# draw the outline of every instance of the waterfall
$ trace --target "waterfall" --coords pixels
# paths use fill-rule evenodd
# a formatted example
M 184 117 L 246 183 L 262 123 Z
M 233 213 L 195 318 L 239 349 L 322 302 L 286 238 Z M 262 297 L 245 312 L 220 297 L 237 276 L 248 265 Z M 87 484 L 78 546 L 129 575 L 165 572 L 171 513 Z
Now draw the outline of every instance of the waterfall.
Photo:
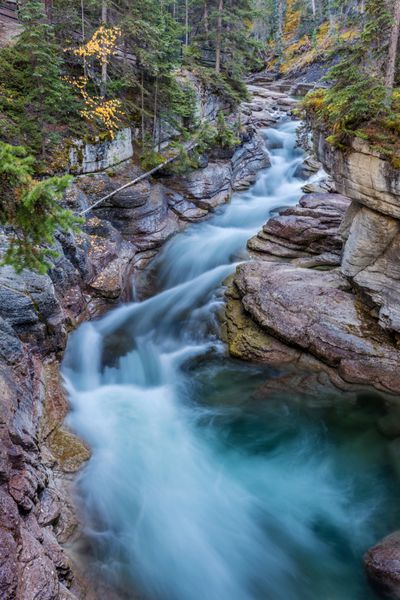
M 293 175 L 304 157 L 296 145 L 296 122 L 285 121 L 263 133 L 272 166 L 261 173 L 250 190 L 237 194 L 208 221 L 195 225 L 169 241 L 152 264 L 158 293 L 143 301 L 121 306 L 97 322 L 85 324 L 71 336 L 63 368 L 72 408 L 68 423 L 92 447 L 92 457 L 78 479 L 79 501 L 85 525 L 84 536 L 90 545 L 90 560 L 96 573 L 130 599 L 138 589 L 141 597 L 159 600 L 362 600 L 375 597 L 366 585 L 359 564 L 361 554 L 372 541 L 383 513 L 392 505 L 382 474 L 383 450 L 372 422 L 354 433 L 354 439 L 343 439 L 324 422 L 326 407 L 300 409 L 297 402 L 254 403 L 253 393 L 270 374 L 270 370 L 229 360 L 218 335 L 218 315 L 223 303 L 223 281 L 246 256 L 246 241 L 259 230 L 273 210 L 297 203 L 303 183 Z M 374 488 L 378 478 L 381 483 L 380 495 Z M 369 448 L 368 458 L 363 457 L 364 446 Z

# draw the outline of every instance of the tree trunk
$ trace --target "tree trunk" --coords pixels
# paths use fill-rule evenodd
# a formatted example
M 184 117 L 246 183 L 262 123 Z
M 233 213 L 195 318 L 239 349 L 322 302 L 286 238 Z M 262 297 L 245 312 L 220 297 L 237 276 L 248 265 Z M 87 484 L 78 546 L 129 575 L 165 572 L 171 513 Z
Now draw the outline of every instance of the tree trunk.
M 145 139 L 145 117 L 144 96 L 144 75 L 143 70 L 142 68 L 141 75 L 141 129 L 142 145 L 144 145 Z
M 334 12 L 333 6 L 332 4 L 332 0 L 328 0 L 328 13 L 329 27 L 329 31 L 330 35 L 334 35 L 334 34 L 336 30 L 336 26 Z
M 315 18 L 316 14 L 316 0 L 311 0 L 311 5 L 313 18 Z
M 187 47 L 189 44 L 189 0 L 185 0 L 185 46 Z
M 158 92 L 159 84 L 158 75 L 156 78 L 155 88 L 154 103 L 153 128 L 153 142 L 155 145 L 157 133 L 157 124 L 158 104 Z
M 224 5 L 224 0 L 219 0 L 218 10 L 217 25 L 216 38 L 215 61 L 215 70 L 218 75 L 221 71 L 221 56 L 222 34 L 222 20 Z
M 50 22 L 48 23 L 52 23 L 53 13 L 53 0 L 45 0 L 45 11 L 47 19 Z
M 387 104 L 390 105 L 391 99 L 395 78 L 396 69 L 397 51 L 400 28 L 400 0 L 395 0 L 394 11 L 394 18 L 389 43 L 389 47 L 388 60 L 385 77 L 386 97 Z
M 100 94 L 102 98 L 106 98 L 107 86 L 107 56 L 104 51 L 102 59 L 101 76 L 101 87 Z M 101 20 L 103 25 L 107 25 L 108 21 L 108 13 L 107 0 L 102 0 L 102 7 Z
M 85 25 L 84 4 L 84 0 L 81 0 L 81 25 L 82 45 L 86 44 L 85 43 Z M 85 80 L 85 87 L 86 89 L 87 68 L 86 57 L 84 54 L 83 59 L 83 68 Z
M 276 35 L 277 49 L 279 57 L 281 58 L 283 47 L 283 19 L 284 13 L 283 4 L 283 0 L 277 0 L 277 31 Z
M 204 29 L 206 36 L 206 37 L 208 41 L 209 31 L 209 17 L 208 4 L 208 0 L 204 0 L 203 20 L 204 22 Z

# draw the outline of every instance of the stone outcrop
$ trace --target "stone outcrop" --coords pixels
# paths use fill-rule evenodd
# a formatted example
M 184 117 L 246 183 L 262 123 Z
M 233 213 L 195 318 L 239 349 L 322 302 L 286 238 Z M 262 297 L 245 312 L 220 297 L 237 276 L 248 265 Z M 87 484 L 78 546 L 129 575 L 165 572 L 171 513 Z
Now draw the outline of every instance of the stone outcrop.
M 252 254 L 258 258 L 268 260 L 284 258 L 295 262 L 296 265 L 309 267 L 326 265 L 331 266 L 340 264 L 343 243 L 338 230 L 350 202 L 348 198 L 335 194 L 317 194 L 304 195 L 296 206 L 281 210 L 278 215 L 272 217 L 258 234 L 249 240 L 248 247 Z
M 285 264 L 264 263 L 251 262 L 239 267 L 235 280 L 244 310 L 263 330 L 291 347 L 310 354 L 328 366 L 337 368 L 339 376 L 348 383 L 373 385 L 380 390 L 400 393 L 399 354 L 388 335 L 379 328 L 375 319 L 360 307 L 351 290 L 337 270 L 318 271 Z
M 335 180 L 339 192 L 377 212 L 399 219 L 400 215 L 400 171 L 392 166 L 390 162 L 382 157 L 378 152 L 370 148 L 367 143 L 357 138 L 354 139 L 348 151 L 343 152 L 332 147 L 325 139 L 325 134 L 321 131 L 314 131 L 314 144 L 317 155 L 327 171 L 331 173 Z
M 269 219 L 260 232 L 247 243 L 253 260 L 240 266 L 229 289 L 225 327 L 231 355 L 276 365 L 301 364 L 314 372 L 324 371 L 331 382 L 343 389 L 352 385 L 363 386 L 371 385 L 385 394 L 400 394 L 400 379 L 397 374 L 400 366 L 400 353 L 390 331 L 383 327 L 373 307 L 363 302 L 352 279 L 344 276 L 348 245 L 354 231 L 354 207 L 349 199 L 338 194 L 318 194 L 304 195 L 295 207 L 284 209 Z M 384 243 L 379 237 L 379 243 L 384 246 L 397 234 L 397 224 L 387 227 Z M 347 231 L 349 237 L 346 244 L 342 236 Z M 347 220 L 352 215 L 350 230 Z
M 264 147 L 264 143 L 260 135 L 254 134 L 251 139 L 232 152 L 229 160 L 211 159 L 203 169 L 193 171 L 187 175 L 171 178 L 167 185 L 182 197 L 187 199 L 195 207 L 203 211 L 211 211 L 228 200 L 234 191 L 245 189 L 255 181 L 257 174 L 260 170 L 269 166 L 269 159 Z
M 76 174 L 83 174 L 97 172 L 114 166 L 133 157 L 132 136 L 131 128 L 125 128 L 118 131 L 112 139 L 107 139 L 103 140 L 97 139 L 92 142 L 86 142 L 83 140 L 74 140 L 70 148 L 69 156 L 70 168 L 70 172 Z
M 325 167 L 334 177 L 339 191 L 349 196 L 353 201 L 342 229 L 342 234 L 346 242 L 342 264 L 342 273 L 347 277 L 369 305 L 375 308 L 380 326 L 396 336 L 400 333 L 400 286 L 399 282 L 400 234 L 400 171 L 393 168 L 391 164 L 360 140 L 355 140 L 348 153 L 344 154 L 333 148 L 327 143 L 321 132 L 315 132 L 316 146 L 319 156 Z

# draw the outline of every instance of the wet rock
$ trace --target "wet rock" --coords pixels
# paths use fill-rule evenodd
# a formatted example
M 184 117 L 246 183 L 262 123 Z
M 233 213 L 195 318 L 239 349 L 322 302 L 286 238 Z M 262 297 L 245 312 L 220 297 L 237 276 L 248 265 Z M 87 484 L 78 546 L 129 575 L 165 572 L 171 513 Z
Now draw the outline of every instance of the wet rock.
M 394 599 L 400 599 L 400 532 L 398 531 L 386 537 L 380 542 L 366 553 L 364 557 L 364 564 L 368 575 L 372 583 L 382 592 L 388 597 Z
M 231 169 L 230 164 L 225 161 L 215 161 L 209 163 L 205 169 L 195 170 L 187 175 L 171 178 L 169 185 L 173 190 L 184 196 L 200 208 L 209 211 L 224 203 L 229 199 L 231 192 Z
M 227 292 L 227 300 L 225 316 L 223 327 L 223 335 L 228 344 L 230 355 L 236 358 L 258 362 L 267 362 L 268 364 L 280 366 L 294 362 L 299 359 L 300 353 L 295 349 L 289 347 L 271 336 L 250 317 L 242 305 L 240 296 L 236 287 L 231 283 Z
M 57 427 L 50 435 L 47 441 L 47 445 L 65 473 L 76 473 L 90 457 L 90 451 L 86 444 L 81 440 L 76 435 L 62 427 Z
M 61 307 L 57 299 L 52 281 L 48 276 L 39 275 L 26 270 L 18 276 L 12 267 L 7 266 L 0 269 L 0 317 L 12 326 L 22 339 L 39 342 L 45 338 L 49 329 L 53 331 L 57 328 L 62 328 L 63 317 Z M 61 331 L 61 337 L 65 334 Z
M 322 167 L 321 163 L 312 157 L 307 157 L 295 170 L 294 176 L 305 180 L 315 173 L 317 173 Z
M 270 161 L 265 149 L 264 141 L 260 135 L 255 134 L 250 141 L 241 146 L 233 155 L 231 163 L 232 172 L 231 183 L 233 190 L 240 190 L 248 188 L 256 179 L 257 175 L 261 170 L 270 166 Z
M 191 222 L 195 222 L 204 218 L 208 215 L 208 211 L 200 208 L 180 194 L 172 191 L 168 193 L 168 204 L 171 209 L 181 220 Z

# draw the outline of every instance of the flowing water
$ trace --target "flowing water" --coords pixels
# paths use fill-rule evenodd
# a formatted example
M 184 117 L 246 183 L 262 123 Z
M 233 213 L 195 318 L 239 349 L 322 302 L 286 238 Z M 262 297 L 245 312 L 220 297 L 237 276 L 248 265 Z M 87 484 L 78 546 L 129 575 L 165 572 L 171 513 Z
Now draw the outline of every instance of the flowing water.
M 363 552 L 381 536 L 396 528 L 399 521 L 399 489 L 385 441 L 375 425 L 383 410 L 373 397 L 330 402 L 328 397 L 304 396 L 278 386 L 273 396 L 265 391 L 265 383 L 280 377 L 276 371 L 230 360 L 218 336 L 218 315 L 223 303 L 223 281 L 245 257 L 246 240 L 256 233 L 275 208 L 295 204 L 301 194 L 302 182 L 293 175 L 303 156 L 295 145 L 296 122 L 285 121 L 264 133 L 272 164 L 249 191 L 238 194 L 209 221 L 195 226 L 170 240 L 151 267 L 158 292 L 144 301 L 121 306 L 98 322 L 86 323 L 71 338 L 63 368 L 72 404 L 70 425 L 89 443 L 94 454 L 79 479 L 79 498 L 83 513 L 88 553 L 82 557 L 102 580 L 111 582 L 121 598 L 141 597 L 156 600 L 365 600 L 375 597 L 364 578 L 361 561 Z

